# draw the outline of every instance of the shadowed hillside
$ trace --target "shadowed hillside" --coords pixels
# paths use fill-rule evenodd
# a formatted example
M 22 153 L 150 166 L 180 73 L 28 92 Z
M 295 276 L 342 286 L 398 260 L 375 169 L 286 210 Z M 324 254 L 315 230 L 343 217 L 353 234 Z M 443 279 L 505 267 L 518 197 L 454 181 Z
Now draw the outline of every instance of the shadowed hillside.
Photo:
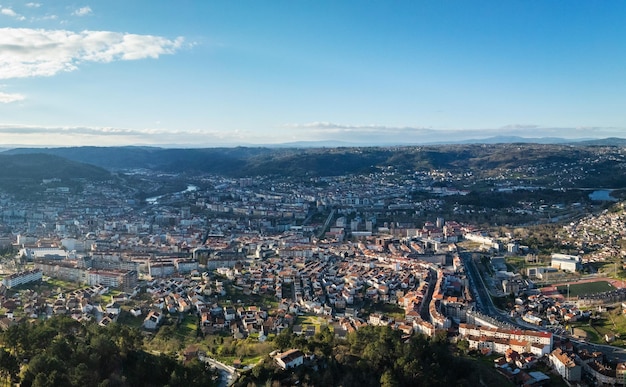
M 403 172 L 427 172 L 435 170 L 442 172 L 461 173 L 471 173 L 479 179 L 490 179 L 501 175 L 504 171 L 509 174 L 517 173 L 537 184 L 554 184 L 565 187 L 604 187 L 621 188 L 626 187 L 626 171 L 622 154 L 618 146 L 589 146 L 558 144 L 482 144 L 388 147 L 304 148 L 245 148 L 166 149 L 143 147 L 96 147 L 29 149 L 15 149 L 2 154 L 24 154 L 42 152 L 112 170 L 141 168 L 178 174 L 199 174 L 206 173 L 234 177 L 273 175 L 297 177 L 331 176 L 368 173 L 390 167 Z M 564 175 L 565 170 L 582 171 L 573 179 L 555 180 L 556 175 Z
M 14 155 L 4 154 L 0 154 L 0 179 L 29 179 L 36 180 L 56 178 L 61 179 L 85 179 L 98 181 L 110 178 L 110 173 L 104 169 L 96 166 L 74 161 L 61 157 L 48 154 L 18 154 Z

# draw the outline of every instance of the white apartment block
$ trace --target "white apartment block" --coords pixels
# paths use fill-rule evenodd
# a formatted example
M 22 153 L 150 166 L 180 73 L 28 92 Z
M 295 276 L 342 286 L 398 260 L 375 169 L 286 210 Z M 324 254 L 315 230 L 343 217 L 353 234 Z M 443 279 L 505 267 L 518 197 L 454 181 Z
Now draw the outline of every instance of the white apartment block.
M 42 271 L 38 269 L 33 269 L 35 270 L 26 271 L 13 274 L 6 277 L 1 282 L 8 288 L 12 288 L 24 284 L 32 282 L 39 281 L 42 279 Z

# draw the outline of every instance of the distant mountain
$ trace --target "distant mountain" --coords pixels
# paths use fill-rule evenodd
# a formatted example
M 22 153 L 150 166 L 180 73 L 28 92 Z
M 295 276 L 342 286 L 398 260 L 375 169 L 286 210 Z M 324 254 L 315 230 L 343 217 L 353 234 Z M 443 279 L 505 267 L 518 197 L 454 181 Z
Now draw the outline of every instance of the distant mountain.
M 621 139 L 602 139 L 604 140 L 586 138 L 576 139 L 570 139 L 555 137 L 547 137 L 535 138 L 516 136 L 493 136 L 493 137 L 451 141 L 413 142 L 408 143 L 394 142 L 371 144 L 360 143 L 356 141 L 352 142 L 330 141 L 312 141 L 308 142 L 304 141 L 271 145 L 267 145 L 267 147 L 274 148 L 285 148 L 292 147 L 303 148 L 326 147 L 353 147 L 376 146 L 408 146 L 431 145 L 480 144 L 505 144 L 516 143 L 539 144 L 567 144 L 591 142 L 589 145 L 593 144 L 597 142 L 597 145 L 610 145 L 611 141 Z
M 585 140 L 577 143 L 578 145 L 593 146 L 626 146 L 626 138 L 621 138 L 611 137 L 613 138 L 599 139 Z
M 426 145 L 441 145 L 464 144 L 511 144 L 515 143 L 534 144 L 568 144 L 585 142 L 591 139 L 568 139 L 556 137 L 529 138 L 518 136 L 495 136 L 481 139 L 473 139 L 454 141 L 440 142 L 431 142 Z
M 44 153 L 61 157 L 78 162 L 86 163 L 110 170 L 135 169 L 141 168 L 179 173 L 192 172 L 209 172 L 227 174 L 235 173 L 244 166 L 246 160 L 252 157 L 267 154 L 271 154 L 278 151 L 267 148 L 253 148 L 237 147 L 231 148 L 169 149 L 146 147 L 93 147 L 38 148 L 18 148 L 2 153 L 12 155 L 21 154 Z
M 611 150 L 598 149 L 601 145 L 577 143 L 551 144 L 523 143 L 502 143 L 494 140 L 495 144 L 457 144 L 414 146 L 301 148 L 269 148 L 253 147 L 186 149 L 168 149 L 145 147 L 93 147 L 30 149 L 25 148 L 8 151 L 2 155 L 21 155 L 44 152 L 78 162 L 87 163 L 110 170 L 146 169 L 182 175 L 187 174 L 194 175 L 203 173 L 234 177 L 279 175 L 301 178 L 369 173 L 390 167 L 404 171 L 450 171 L 456 173 L 470 172 L 475 176 L 489 179 L 501 169 L 536 168 L 537 180 L 551 176 L 575 165 L 579 166 L 577 170 L 587 171 L 583 176 L 568 180 L 567 184 L 592 187 L 626 187 L 626 172 L 622 167 L 621 157 L 599 157 Z M 607 144 L 619 144 L 622 139 L 606 139 Z

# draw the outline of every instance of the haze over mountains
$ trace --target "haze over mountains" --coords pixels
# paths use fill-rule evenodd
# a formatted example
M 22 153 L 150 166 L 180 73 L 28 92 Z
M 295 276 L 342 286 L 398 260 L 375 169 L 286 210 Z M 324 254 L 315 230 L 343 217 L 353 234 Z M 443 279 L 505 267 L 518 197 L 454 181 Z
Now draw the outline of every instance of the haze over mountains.
M 301 141 L 267 144 L 244 143 L 234 144 L 216 144 L 212 146 L 207 146 L 195 144 L 175 143 L 168 145 L 155 145 L 144 144 L 127 145 L 135 147 L 188 149 L 193 148 L 209 148 L 218 147 L 222 148 L 239 147 L 289 148 L 349 147 L 401 146 L 436 145 L 469 144 L 492 144 L 515 143 L 558 144 L 603 145 L 626 145 L 626 139 L 616 137 L 598 138 L 594 137 L 584 138 L 544 137 L 526 137 L 515 135 L 501 135 L 496 136 L 457 140 L 447 140 L 448 136 L 442 136 L 440 140 L 432 141 L 381 139 L 376 141 L 359 139 L 360 140 L 335 140 Z M 0 147 L 0 152 L 18 148 L 32 148 L 36 149 L 55 146 L 34 147 L 30 145 L 12 144 L 5 144 Z

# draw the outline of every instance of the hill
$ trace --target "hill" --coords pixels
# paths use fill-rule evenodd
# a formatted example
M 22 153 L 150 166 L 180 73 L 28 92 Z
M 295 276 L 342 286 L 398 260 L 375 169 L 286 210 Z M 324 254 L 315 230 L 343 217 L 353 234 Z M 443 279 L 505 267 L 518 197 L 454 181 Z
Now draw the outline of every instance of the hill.
M 586 145 L 555 144 L 501 143 L 497 144 L 470 144 L 388 147 L 296 148 L 245 148 L 166 149 L 143 147 L 94 147 L 34 149 L 24 148 L 3 152 L 11 155 L 41 153 L 63 157 L 77 162 L 86 163 L 111 170 L 147 169 L 181 175 L 190 174 L 211 174 L 234 177 L 277 175 L 296 178 L 370 173 L 390 168 L 404 172 L 416 171 L 421 172 L 437 171 L 455 173 L 470 173 L 478 179 L 489 180 L 504 173 L 510 175 L 516 174 L 534 184 L 550 184 L 561 187 L 599 187 L 626 188 L 626 171 L 623 167 L 624 158 L 618 146 L 597 144 Z M 615 144 L 615 140 L 607 139 L 608 143 Z
M 79 192 L 82 183 L 103 181 L 111 178 L 111 173 L 104 169 L 96 166 L 69 160 L 61 157 L 47 154 L 21 154 L 11 155 L 2 153 L 0 157 L 0 191 L 16 195 L 22 198 L 31 198 L 44 193 L 48 188 L 61 187 L 68 187 L 74 192 Z M 44 180 L 50 180 L 48 184 L 42 185 Z
M 0 154 L 0 163 L 3 167 L 0 170 L 0 179 L 29 179 L 38 180 L 55 178 L 64 180 L 75 179 L 85 179 L 97 181 L 110 178 L 110 173 L 104 169 L 96 166 L 74 161 L 61 157 L 48 154 L 34 154 Z

